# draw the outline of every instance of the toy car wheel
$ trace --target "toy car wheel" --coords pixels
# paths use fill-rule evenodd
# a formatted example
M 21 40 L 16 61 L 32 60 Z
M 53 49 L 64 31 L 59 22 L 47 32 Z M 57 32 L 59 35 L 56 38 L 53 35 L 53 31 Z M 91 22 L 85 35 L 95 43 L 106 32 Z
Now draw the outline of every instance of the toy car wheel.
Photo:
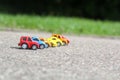
M 63 40 L 63 43 L 62 41 L 64 47 L 66 44 Z
M 40 49 L 44 49 L 45 47 L 44 43 L 43 45 L 42 43 L 40 46 Z
M 61 45 L 61 43 L 59 42 L 57 42 L 57 46 L 60 47 Z
M 21 48 L 23 49 L 27 49 L 28 47 L 28 45 L 26 44 L 22 44 Z
M 32 45 L 32 49 L 35 50 L 37 49 L 37 46 L 36 45 Z

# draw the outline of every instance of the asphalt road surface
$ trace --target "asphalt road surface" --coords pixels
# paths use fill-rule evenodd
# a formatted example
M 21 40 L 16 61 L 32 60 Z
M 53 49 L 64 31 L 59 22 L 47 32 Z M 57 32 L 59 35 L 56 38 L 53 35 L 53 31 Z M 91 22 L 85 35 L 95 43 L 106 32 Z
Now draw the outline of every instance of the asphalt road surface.
M 46 38 L 50 36 L 52 34 L 48 33 L 28 32 L 18 32 L 4 31 L 0 31 L 0 80 L 120 80 L 120 39 L 97 38 L 90 37 L 74 36 L 65 35 L 66 37 L 70 39 L 71 43 L 67 46 L 63 46 L 54 48 L 50 48 L 41 50 L 42 49 L 34 50 L 27 50 L 19 49 L 18 44 L 20 36 L 24 35 L 35 36 L 41 36 Z

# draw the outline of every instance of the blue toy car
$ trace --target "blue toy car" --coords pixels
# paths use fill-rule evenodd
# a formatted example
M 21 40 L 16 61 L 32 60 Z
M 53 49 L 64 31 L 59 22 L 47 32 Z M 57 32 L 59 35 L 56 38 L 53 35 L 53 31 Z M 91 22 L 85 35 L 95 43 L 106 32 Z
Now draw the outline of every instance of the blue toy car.
M 32 37 L 32 40 L 38 42 L 39 45 L 40 43 L 40 49 L 48 48 L 50 46 L 44 42 L 38 39 L 40 38 L 36 37 Z

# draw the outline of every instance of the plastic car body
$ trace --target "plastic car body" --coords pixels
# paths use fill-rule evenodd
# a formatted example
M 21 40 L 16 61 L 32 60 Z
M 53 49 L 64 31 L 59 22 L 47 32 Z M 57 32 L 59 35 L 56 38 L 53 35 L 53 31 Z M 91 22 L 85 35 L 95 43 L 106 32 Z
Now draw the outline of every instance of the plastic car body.
M 52 45 L 56 46 L 60 47 L 58 46 L 64 45 L 61 40 L 55 37 L 51 37 L 46 40 L 49 40 L 52 44 Z
M 18 44 L 19 47 L 20 45 L 22 49 L 30 49 L 37 50 L 35 49 L 39 48 L 39 44 L 37 42 L 33 41 L 32 41 L 31 37 L 27 36 L 21 36 L 20 41 Z
M 33 42 L 34 41 L 39 43 L 37 44 L 40 44 L 40 49 L 48 48 L 49 47 L 48 44 L 47 44 L 43 41 L 39 40 L 39 38 L 37 37 L 32 37 Z
M 57 47 L 59 45 L 55 42 L 57 41 L 54 41 L 48 38 L 47 40 L 51 43 L 51 47 Z
M 39 38 L 40 40 L 46 42 L 44 43 L 48 44 L 49 47 L 53 47 L 52 46 L 51 42 L 44 38 Z
M 52 34 L 53 37 L 56 37 L 62 41 L 64 45 L 71 43 L 70 42 L 68 39 L 63 36 L 59 34 Z

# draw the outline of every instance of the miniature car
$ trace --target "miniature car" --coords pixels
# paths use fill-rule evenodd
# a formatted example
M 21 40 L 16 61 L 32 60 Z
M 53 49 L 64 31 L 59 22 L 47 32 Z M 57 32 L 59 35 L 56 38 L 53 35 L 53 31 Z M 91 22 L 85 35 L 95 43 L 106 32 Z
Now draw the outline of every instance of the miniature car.
M 48 38 L 49 39 L 42 38 L 38 38 L 43 41 L 47 44 L 50 46 L 48 47 L 57 47 L 59 45 L 55 42 L 57 41 L 54 41 Z
M 40 43 L 40 49 L 48 48 L 49 47 L 48 44 L 47 44 L 44 42 L 38 39 L 40 38 L 36 37 L 32 37 L 32 40 L 38 42 L 39 45 Z
M 18 44 L 19 47 L 20 45 L 22 49 L 30 49 L 37 50 L 35 49 L 39 48 L 39 44 L 37 42 L 33 41 L 32 41 L 31 37 L 27 36 L 21 36 L 20 41 Z
M 57 37 L 59 39 L 63 42 L 63 45 L 68 45 L 70 41 L 66 38 L 63 36 L 59 34 L 52 34 L 53 37 Z
M 53 47 L 52 46 L 51 42 L 44 38 L 39 38 L 40 40 L 46 42 L 44 43 L 48 44 L 49 47 Z
M 62 45 L 63 45 L 62 41 L 59 39 L 55 37 L 51 37 L 46 40 L 49 40 L 52 44 L 54 46 L 58 46 L 58 47 Z
M 51 43 L 51 47 L 57 47 L 58 45 L 55 41 L 48 39 L 47 40 Z

